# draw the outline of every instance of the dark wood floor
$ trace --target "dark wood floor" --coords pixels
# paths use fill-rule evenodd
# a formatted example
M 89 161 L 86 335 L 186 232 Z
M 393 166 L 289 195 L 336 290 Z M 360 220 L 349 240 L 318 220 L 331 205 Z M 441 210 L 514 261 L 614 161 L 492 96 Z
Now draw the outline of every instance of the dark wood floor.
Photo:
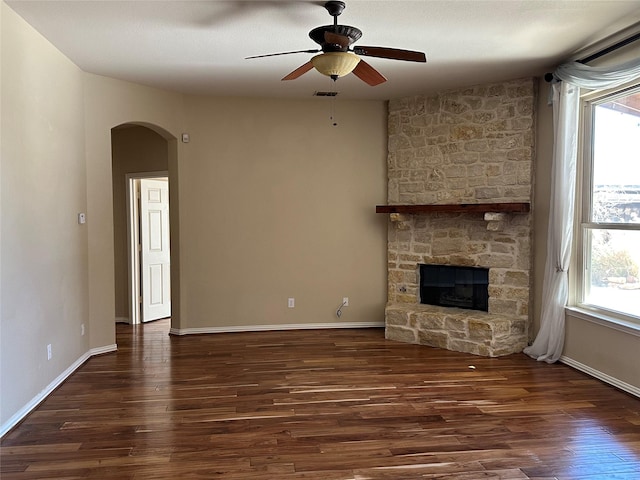
M 1 444 L 1 479 L 246 479 L 379 480 L 388 479 L 586 479 L 640 479 L 640 400 L 564 366 L 538 363 L 521 354 L 492 359 L 387 341 L 379 329 L 245 333 L 168 337 L 168 322 L 162 321 L 136 328 L 117 325 L 118 352 L 90 359 L 18 427 L 6 435 Z

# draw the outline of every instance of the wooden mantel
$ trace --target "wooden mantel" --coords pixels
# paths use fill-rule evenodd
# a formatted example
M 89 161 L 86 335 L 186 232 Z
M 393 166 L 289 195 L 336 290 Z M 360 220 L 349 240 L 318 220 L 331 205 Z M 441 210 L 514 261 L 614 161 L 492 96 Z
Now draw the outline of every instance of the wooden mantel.
M 441 204 L 419 205 L 380 205 L 376 206 L 376 213 L 423 214 L 437 212 L 475 212 L 480 213 L 493 212 L 497 213 L 501 212 L 510 213 L 526 213 L 530 212 L 530 203 L 476 203 L 474 204 Z

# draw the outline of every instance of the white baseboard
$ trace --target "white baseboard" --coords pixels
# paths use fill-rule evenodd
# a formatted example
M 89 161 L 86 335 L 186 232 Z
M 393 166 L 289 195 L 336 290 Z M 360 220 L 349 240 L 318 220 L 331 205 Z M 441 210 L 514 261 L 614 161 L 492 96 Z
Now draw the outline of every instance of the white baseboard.
M 288 324 L 262 325 L 229 326 L 221 327 L 206 327 L 181 329 L 171 328 L 169 334 L 176 335 L 209 334 L 220 333 L 254 332 L 261 331 L 295 330 L 316 329 L 340 329 L 363 328 L 383 328 L 386 324 L 383 322 L 358 322 L 336 323 Z
M 111 344 L 113 345 L 102 346 L 104 347 L 99 347 L 91 349 L 89 353 L 89 357 L 91 357 L 108 353 L 111 353 L 117 351 L 117 344 Z
M 627 383 L 609 375 L 599 371 L 577 361 L 565 356 L 561 356 L 559 360 L 561 362 L 611 385 L 616 387 L 630 394 L 640 398 L 640 388 L 636 386 Z
M 116 323 L 125 323 L 129 324 L 131 323 L 128 317 L 116 317 L 115 320 Z
M 0 427 L 0 438 L 2 437 L 29 414 L 34 409 L 43 401 L 60 385 L 81 366 L 90 358 L 96 355 L 113 352 L 117 350 L 117 345 L 114 344 L 92 349 L 85 353 L 55 379 L 49 385 L 33 398 L 23 407 Z

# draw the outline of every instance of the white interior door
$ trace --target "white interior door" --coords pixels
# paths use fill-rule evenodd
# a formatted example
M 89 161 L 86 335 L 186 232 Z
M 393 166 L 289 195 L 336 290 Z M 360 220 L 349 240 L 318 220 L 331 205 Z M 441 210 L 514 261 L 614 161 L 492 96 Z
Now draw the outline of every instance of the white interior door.
M 170 253 L 169 230 L 169 208 L 168 181 L 157 179 L 140 179 L 140 224 L 141 262 L 142 322 L 168 317 L 171 315 L 170 291 Z

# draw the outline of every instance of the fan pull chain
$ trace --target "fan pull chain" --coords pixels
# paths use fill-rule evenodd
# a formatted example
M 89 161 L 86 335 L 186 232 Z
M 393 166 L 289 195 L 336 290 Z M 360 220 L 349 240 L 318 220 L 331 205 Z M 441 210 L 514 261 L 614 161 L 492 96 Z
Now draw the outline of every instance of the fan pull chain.
M 335 117 L 335 97 L 332 97 L 330 101 L 331 103 L 331 114 L 330 118 L 332 122 L 332 126 L 336 127 L 338 124 Z
M 330 119 L 332 123 L 332 126 L 336 127 L 338 124 L 335 117 L 335 99 L 336 95 L 334 95 L 334 91 L 335 81 L 334 79 L 330 79 L 330 88 L 329 90 L 331 95 L 330 96 Z

